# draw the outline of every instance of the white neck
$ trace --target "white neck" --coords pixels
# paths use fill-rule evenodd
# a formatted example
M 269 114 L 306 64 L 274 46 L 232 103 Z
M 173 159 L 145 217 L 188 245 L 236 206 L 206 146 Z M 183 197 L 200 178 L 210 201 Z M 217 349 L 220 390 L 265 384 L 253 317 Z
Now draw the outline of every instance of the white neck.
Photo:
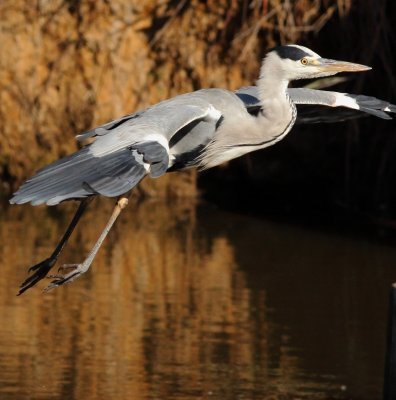
M 242 116 L 238 113 L 227 115 L 224 122 L 217 132 L 215 139 L 208 145 L 202 158 L 202 168 L 209 168 L 252 151 L 271 146 L 280 140 L 288 133 L 292 126 L 295 118 L 296 109 L 290 100 L 287 94 L 287 89 L 289 82 L 287 75 L 275 57 L 267 56 L 262 65 L 259 78 L 257 84 L 259 95 L 260 105 L 262 109 L 257 116 L 253 116 L 244 111 Z M 239 126 L 239 130 L 234 128 Z
M 286 111 L 291 109 L 287 96 L 287 88 L 289 84 L 289 80 L 286 78 L 285 73 L 281 68 L 281 67 L 273 58 L 271 59 L 267 57 L 263 62 L 260 72 L 260 76 L 257 82 L 260 102 L 263 108 L 264 115 L 268 118 L 276 117 L 279 118 L 279 107 L 283 105 Z

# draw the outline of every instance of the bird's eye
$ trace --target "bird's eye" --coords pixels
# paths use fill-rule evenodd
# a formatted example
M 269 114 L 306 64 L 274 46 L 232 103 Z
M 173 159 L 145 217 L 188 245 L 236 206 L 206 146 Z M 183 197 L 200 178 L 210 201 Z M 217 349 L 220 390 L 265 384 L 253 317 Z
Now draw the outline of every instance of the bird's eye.
M 302 58 L 300 61 L 302 65 L 307 65 L 308 63 L 308 62 L 307 58 Z

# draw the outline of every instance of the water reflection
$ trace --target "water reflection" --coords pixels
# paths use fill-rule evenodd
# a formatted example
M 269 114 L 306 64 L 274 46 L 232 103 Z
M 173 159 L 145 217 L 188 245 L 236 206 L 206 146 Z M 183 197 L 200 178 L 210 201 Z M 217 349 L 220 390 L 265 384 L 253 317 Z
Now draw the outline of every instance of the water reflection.
M 64 205 L 61 212 L 54 208 L 4 207 L 1 211 L 0 240 L 0 310 L 2 323 L 0 327 L 0 397 L 7 399 L 125 399 L 199 399 L 206 398 L 229 399 L 373 399 L 380 398 L 388 285 L 396 276 L 396 250 L 387 247 L 277 224 L 248 217 L 229 214 L 212 208 L 186 203 L 143 202 L 132 206 L 120 219 L 94 264 L 91 272 L 73 284 L 44 295 L 37 289 L 15 298 L 18 285 L 25 277 L 27 263 L 45 258 L 56 243 L 73 212 L 73 205 Z M 77 234 L 73 236 L 60 261 L 80 262 L 93 243 L 111 211 L 112 203 L 101 199 L 97 207 L 88 212 Z

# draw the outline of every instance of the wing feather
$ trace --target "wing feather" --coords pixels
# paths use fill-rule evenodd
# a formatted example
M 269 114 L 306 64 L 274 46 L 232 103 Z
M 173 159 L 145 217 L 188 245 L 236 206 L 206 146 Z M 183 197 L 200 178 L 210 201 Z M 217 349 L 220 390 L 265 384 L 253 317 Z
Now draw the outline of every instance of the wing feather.
M 384 119 L 391 119 L 390 113 L 396 113 L 396 106 L 387 102 L 371 96 L 359 95 L 303 88 L 289 88 L 288 92 L 292 100 L 297 106 L 298 110 L 296 123 L 315 123 L 324 122 L 329 123 L 342 121 L 362 117 L 368 114 Z M 242 100 L 249 111 L 254 113 L 260 105 L 258 97 L 258 89 L 254 86 L 238 89 L 236 93 Z
M 202 95 L 187 94 L 176 97 L 134 114 L 131 114 L 91 130 L 79 136 L 80 140 L 95 138 L 94 142 L 75 153 L 59 160 L 43 168 L 34 176 L 23 184 L 10 201 L 12 203 L 25 203 L 53 205 L 72 198 L 82 198 L 96 194 L 112 197 L 122 194 L 130 190 L 149 173 L 154 178 L 164 175 L 177 160 L 176 155 L 186 155 L 199 149 L 212 138 L 218 122 L 222 116 Z M 179 167 L 185 167 L 192 159 L 186 160 L 183 166 L 179 162 Z
M 49 205 L 55 205 L 62 201 L 74 198 L 83 198 L 91 195 L 98 194 L 110 197 L 118 196 L 130 190 L 135 186 L 149 173 L 154 177 L 162 175 L 168 167 L 169 157 L 165 148 L 157 142 L 141 142 L 102 157 L 93 156 L 88 146 L 73 154 L 50 164 L 24 183 L 14 195 L 9 202 L 18 204 L 30 202 L 34 205 L 45 203 Z

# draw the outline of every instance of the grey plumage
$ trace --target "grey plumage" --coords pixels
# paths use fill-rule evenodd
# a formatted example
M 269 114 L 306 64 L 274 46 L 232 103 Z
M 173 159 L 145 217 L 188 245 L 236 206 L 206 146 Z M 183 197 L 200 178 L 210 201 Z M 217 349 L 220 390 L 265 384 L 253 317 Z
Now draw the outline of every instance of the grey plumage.
M 389 118 L 387 112 L 395 112 L 395 106 L 375 98 L 361 95 L 356 96 L 334 92 L 306 89 L 287 89 L 288 80 L 304 78 L 309 74 L 313 76 L 326 76 L 337 72 L 327 71 L 332 60 L 322 59 L 310 50 L 299 46 L 282 46 L 269 53 L 262 66 L 257 86 L 239 89 L 236 93 L 220 89 L 206 89 L 177 96 L 156 105 L 105 124 L 77 136 L 78 140 L 94 139 L 93 143 L 88 145 L 78 152 L 53 163 L 43 169 L 23 184 L 10 201 L 18 204 L 30 202 L 34 205 L 43 203 L 53 205 L 68 199 L 85 197 L 97 194 L 112 197 L 129 191 L 147 175 L 156 178 L 167 172 L 192 167 L 209 168 L 249 152 L 272 145 L 283 138 L 291 130 L 296 118 L 296 106 L 309 105 L 313 111 L 302 110 L 296 121 L 301 123 L 328 122 L 334 120 L 334 115 L 327 118 L 328 112 L 317 110 L 316 106 L 340 107 L 371 114 L 381 118 Z M 311 61 L 312 65 L 307 68 L 298 63 L 300 57 Z M 348 119 L 351 112 L 343 115 L 337 114 L 337 119 Z M 348 69 L 357 65 L 344 63 Z
M 396 106 L 374 97 L 362 95 L 356 95 L 331 91 L 327 91 L 303 88 L 288 88 L 288 92 L 291 99 L 297 106 L 298 113 L 297 124 L 314 123 L 330 123 L 363 117 L 368 115 L 372 115 L 384 119 L 392 119 L 388 113 L 396 113 Z M 255 86 L 249 86 L 237 90 L 236 93 L 241 99 L 250 112 L 255 112 L 260 106 L 260 101 L 258 98 L 258 88 Z
M 327 122 L 349 118 L 357 111 L 371 114 L 381 118 L 389 118 L 387 112 L 395 112 L 395 106 L 375 98 L 361 95 L 356 96 L 334 92 L 306 89 L 287 89 L 287 80 L 305 78 L 309 71 L 297 61 L 301 56 L 312 62 L 310 74 L 314 76 L 324 76 L 337 73 L 325 70 L 332 61 L 323 59 L 308 49 L 298 46 L 282 46 L 269 53 L 263 64 L 257 86 L 239 89 L 236 93 L 220 89 L 206 89 L 177 96 L 153 106 L 102 125 L 77 136 L 78 141 L 94 139 L 93 143 L 88 145 L 78 152 L 49 165 L 23 184 L 9 202 L 18 204 L 30 202 L 34 205 L 44 203 L 52 205 L 71 198 L 82 198 L 92 195 L 117 196 L 130 190 L 147 175 L 156 178 L 167 172 L 192 167 L 209 168 L 249 152 L 272 145 L 283 138 L 291 130 L 296 118 L 296 106 L 309 105 L 308 111 L 301 109 L 296 123 Z M 342 115 L 338 112 L 328 117 L 328 107 L 318 111 L 318 106 L 343 107 L 352 110 Z M 322 62 L 325 67 L 314 67 Z M 353 64 L 343 63 L 348 67 Z
M 95 141 L 78 152 L 55 162 L 41 170 L 32 178 L 25 182 L 9 201 L 14 204 L 20 204 L 30 202 L 34 205 L 41 204 L 53 205 L 69 198 L 83 198 L 90 195 L 97 194 L 112 197 L 117 196 L 130 190 L 146 175 L 156 178 L 165 173 L 169 167 L 169 159 L 175 150 L 182 153 L 187 151 L 187 145 L 198 147 L 208 142 L 213 135 L 218 119 L 222 116 L 207 102 L 202 101 L 203 93 L 198 92 L 180 114 L 180 108 L 184 104 L 186 95 L 179 96 L 171 100 L 165 101 L 152 108 L 120 118 L 78 136 L 79 141 L 95 137 Z M 193 138 L 187 142 L 182 136 L 173 144 L 170 151 L 168 141 L 178 137 L 185 127 L 191 127 L 187 131 Z
M 42 204 L 53 205 L 70 198 L 81 198 L 98 194 L 110 197 L 114 197 L 126 192 L 135 186 L 147 173 L 144 163 L 151 164 L 157 162 L 159 154 L 164 157 L 163 152 L 158 149 L 158 144 L 154 142 L 148 142 L 128 148 L 119 150 L 108 155 L 98 158 L 91 155 L 88 146 L 70 156 L 63 158 L 41 170 L 32 178 L 25 182 L 10 201 L 15 204 L 30 202 L 34 205 Z M 154 175 L 159 176 L 163 168 L 154 169 Z M 162 165 L 162 157 L 158 165 Z
M 77 136 L 80 141 L 90 139 L 90 143 L 77 152 L 45 167 L 21 186 L 9 202 L 18 204 L 25 203 L 54 205 L 69 199 L 80 199 L 80 206 L 65 233 L 50 257 L 30 268 L 31 275 L 21 284 L 19 295 L 24 292 L 46 276 L 55 263 L 59 255 L 86 208 L 91 197 L 97 195 L 119 198 L 112 215 L 94 247 L 82 263 L 60 269 L 71 272 L 55 275 L 48 289 L 73 281 L 88 270 L 97 252 L 120 212 L 127 204 L 128 193 L 147 175 L 156 178 L 168 172 L 194 167 L 202 169 L 210 168 L 247 153 L 273 145 L 288 134 L 295 122 L 311 123 L 324 120 L 323 113 L 316 111 L 310 115 L 303 112 L 298 118 L 296 106 L 308 105 L 312 107 L 325 106 L 332 108 L 342 107 L 358 112 L 368 113 L 381 118 L 388 118 L 388 113 L 395 113 L 395 106 L 374 98 L 306 89 L 288 89 L 288 83 L 292 80 L 330 76 L 342 71 L 352 72 L 369 70 L 366 66 L 321 58 L 318 54 L 302 46 L 291 45 L 279 47 L 269 52 L 263 61 L 257 86 L 242 89 L 236 92 L 219 89 L 206 89 L 177 96 L 148 108 L 102 125 Z

